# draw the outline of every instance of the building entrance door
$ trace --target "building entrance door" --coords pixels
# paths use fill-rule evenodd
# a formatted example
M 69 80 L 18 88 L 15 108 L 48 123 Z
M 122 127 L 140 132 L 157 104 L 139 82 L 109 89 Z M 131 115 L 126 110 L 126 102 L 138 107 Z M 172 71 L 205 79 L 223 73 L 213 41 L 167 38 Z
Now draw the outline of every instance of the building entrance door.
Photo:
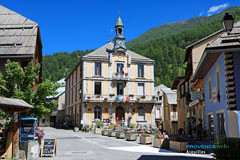
M 124 112 L 124 110 L 122 106 L 118 106 L 116 109 L 116 123 L 120 125 L 122 124 L 124 119 L 125 119 Z

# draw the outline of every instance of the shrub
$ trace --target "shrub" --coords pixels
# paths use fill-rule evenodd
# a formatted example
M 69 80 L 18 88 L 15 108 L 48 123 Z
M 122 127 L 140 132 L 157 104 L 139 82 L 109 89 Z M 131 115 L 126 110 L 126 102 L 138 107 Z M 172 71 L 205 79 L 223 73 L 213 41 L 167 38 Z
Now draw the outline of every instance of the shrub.
M 135 128 L 136 125 L 132 123 L 131 125 L 130 123 L 130 128 Z
M 96 127 L 98 128 L 102 128 L 104 124 L 102 121 L 98 121 L 97 123 L 96 121 Z
M 156 139 L 164 139 L 165 137 L 165 135 L 164 134 L 158 133 L 159 134 L 155 134 L 154 137 Z
M 143 137 L 150 137 L 150 135 L 146 133 L 141 133 L 140 135 Z
M 171 141 L 182 142 L 186 142 L 186 140 L 179 136 L 175 136 L 177 137 L 172 138 L 174 137 L 170 138 Z
M 219 160 L 235 160 L 240 159 L 240 153 L 239 155 L 240 147 L 240 138 L 226 138 L 222 139 L 218 144 L 217 142 L 217 146 L 220 146 L 215 148 L 217 149 L 214 149 L 214 157 Z

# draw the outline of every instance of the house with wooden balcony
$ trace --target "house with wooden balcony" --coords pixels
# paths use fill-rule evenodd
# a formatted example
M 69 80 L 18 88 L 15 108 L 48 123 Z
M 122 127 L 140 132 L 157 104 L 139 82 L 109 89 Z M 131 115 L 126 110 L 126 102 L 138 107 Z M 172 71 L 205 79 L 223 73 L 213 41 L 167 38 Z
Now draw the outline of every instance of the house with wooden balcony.
M 239 84 L 240 76 L 240 22 L 236 22 L 231 30 L 226 30 L 217 38 L 206 46 L 204 53 L 200 61 L 195 73 L 193 77 L 194 82 L 200 81 L 204 81 L 204 89 L 206 109 L 206 116 L 207 128 L 210 135 L 213 135 L 213 137 L 240 137 L 240 92 L 239 94 L 240 86 L 240 82 Z M 226 14 L 225 16 L 230 16 Z
M 162 88 L 163 96 L 163 102 L 164 118 L 164 126 L 163 130 L 164 130 L 169 134 L 177 134 L 178 132 L 178 121 L 177 104 L 177 95 L 176 91 L 172 90 L 169 88 Z
M 116 35 L 114 39 L 114 43 L 110 42 L 90 53 L 82 57 L 78 64 L 68 76 L 66 79 L 66 110 L 65 112 L 68 118 L 78 125 L 93 125 L 98 121 L 102 121 L 107 124 L 110 123 L 116 123 L 127 126 L 132 123 L 142 126 L 150 126 L 154 127 L 155 123 L 155 118 L 153 113 L 153 106 L 155 101 L 154 92 L 154 61 L 127 49 L 125 45 L 125 38 L 123 35 L 123 31 L 124 27 L 121 19 L 119 15 L 116 25 L 115 24 Z
M 12 61 L 19 62 L 22 67 L 26 67 L 32 61 L 33 65 L 40 64 L 40 71 L 38 77 L 35 82 L 38 84 L 42 82 L 42 44 L 39 26 L 37 23 L 1 5 L 0 6 L 0 72 L 5 72 L 5 65 L 8 59 Z M 35 89 L 35 85 L 33 89 Z

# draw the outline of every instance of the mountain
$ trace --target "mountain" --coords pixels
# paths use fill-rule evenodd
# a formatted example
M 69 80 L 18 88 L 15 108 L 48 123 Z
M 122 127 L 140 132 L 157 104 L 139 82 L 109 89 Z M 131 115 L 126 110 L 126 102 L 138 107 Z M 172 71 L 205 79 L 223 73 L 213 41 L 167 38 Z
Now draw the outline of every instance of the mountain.
M 127 43 L 127 48 L 149 58 L 155 60 L 155 85 L 164 84 L 169 87 L 171 86 L 173 79 L 177 76 L 184 75 L 185 71 L 185 65 L 183 62 L 185 51 L 185 47 L 221 29 L 221 21 L 225 13 L 228 12 L 233 15 L 236 21 L 240 20 L 240 7 L 231 7 L 217 14 L 207 17 L 196 17 L 189 20 L 180 21 L 175 23 L 170 23 L 161 25 L 151 29 L 141 35 L 135 39 Z M 76 64 L 82 56 L 90 52 L 91 51 L 75 51 L 71 53 L 64 52 L 56 53 L 52 55 L 47 55 L 43 57 L 43 72 L 44 80 L 49 79 L 53 81 L 56 81 L 60 79 L 64 76 L 64 72 L 67 75 Z
M 176 76 L 184 75 L 185 71 L 185 65 L 183 62 L 185 51 L 185 47 L 213 33 L 221 29 L 222 29 L 221 21 L 225 13 L 228 12 L 234 16 L 235 22 L 240 20 L 240 7 L 231 7 L 219 13 L 212 16 L 206 17 L 197 17 L 186 21 L 182 21 L 174 23 L 165 24 L 154 28 L 148 31 L 134 40 L 127 43 L 128 49 L 132 50 L 142 55 L 155 60 L 155 65 L 154 69 L 155 75 L 155 85 L 164 84 L 169 87 L 172 85 L 172 82 Z M 166 26 L 172 26 L 168 28 Z M 172 30 L 169 28 L 175 28 Z M 163 35 L 159 35 L 163 33 Z
M 130 48 L 136 45 L 137 44 L 139 44 L 147 42 L 151 40 L 158 39 L 167 35 L 178 33 L 184 30 L 189 29 L 197 25 L 205 24 L 210 22 L 216 19 L 220 19 L 221 20 L 226 12 L 232 13 L 237 11 L 238 9 L 239 11 L 239 7 L 231 7 L 217 14 L 211 16 L 205 17 L 196 17 L 189 20 L 184 20 L 177 22 L 164 24 L 150 29 L 135 39 L 130 41 L 127 43 L 127 47 L 131 47 Z

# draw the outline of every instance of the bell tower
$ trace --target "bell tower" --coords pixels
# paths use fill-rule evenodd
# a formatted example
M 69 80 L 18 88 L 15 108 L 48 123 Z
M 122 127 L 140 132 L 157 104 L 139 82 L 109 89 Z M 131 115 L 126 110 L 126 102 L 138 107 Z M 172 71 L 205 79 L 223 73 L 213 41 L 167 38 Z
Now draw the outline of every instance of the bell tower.
M 125 39 L 126 39 L 123 35 L 123 29 L 124 27 L 122 21 L 120 17 L 120 13 L 118 16 L 117 22 L 115 26 L 116 35 L 114 39 L 114 51 L 117 52 L 123 52 L 127 51 L 127 49 L 125 45 Z

